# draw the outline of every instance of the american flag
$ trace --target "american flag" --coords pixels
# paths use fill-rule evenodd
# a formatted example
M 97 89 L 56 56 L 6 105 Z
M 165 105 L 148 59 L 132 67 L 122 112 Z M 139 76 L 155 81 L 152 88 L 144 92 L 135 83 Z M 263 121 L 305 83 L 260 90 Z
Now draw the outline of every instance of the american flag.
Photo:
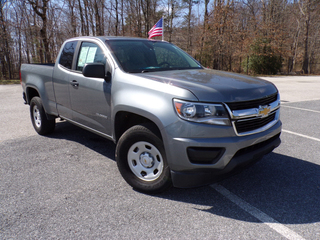
M 147 38 L 150 39 L 153 37 L 158 36 L 162 36 L 163 34 L 163 18 L 161 18 L 150 30 L 148 33 L 149 37 Z

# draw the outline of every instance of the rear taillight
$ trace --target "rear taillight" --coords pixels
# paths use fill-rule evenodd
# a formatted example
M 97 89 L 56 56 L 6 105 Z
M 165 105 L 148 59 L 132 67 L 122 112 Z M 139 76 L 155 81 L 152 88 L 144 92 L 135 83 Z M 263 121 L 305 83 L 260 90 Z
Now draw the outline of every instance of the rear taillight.
M 22 84 L 21 71 L 19 71 L 20 83 L 21 84 Z

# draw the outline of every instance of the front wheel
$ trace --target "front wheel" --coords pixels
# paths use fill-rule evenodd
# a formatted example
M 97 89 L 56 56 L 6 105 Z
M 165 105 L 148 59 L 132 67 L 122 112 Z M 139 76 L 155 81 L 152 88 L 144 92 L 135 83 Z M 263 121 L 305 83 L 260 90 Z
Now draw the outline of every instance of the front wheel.
M 45 135 L 50 133 L 54 131 L 55 127 L 55 119 L 48 119 L 46 115 L 45 111 L 43 107 L 41 98 L 37 97 L 33 97 L 30 102 L 30 113 L 31 119 L 33 126 L 37 133 L 41 135 Z
M 150 125 L 146 124 L 144 125 L 136 125 L 127 130 L 121 137 L 116 148 L 116 159 L 119 171 L 128 184 L 138 191 L 148 193 L 156 193 L 161 192 L 167 189 L 172 185 L 171 180 L 170 170 L 167 163 L 164 149 L 162 141 L 155 133 L 155 129 Z

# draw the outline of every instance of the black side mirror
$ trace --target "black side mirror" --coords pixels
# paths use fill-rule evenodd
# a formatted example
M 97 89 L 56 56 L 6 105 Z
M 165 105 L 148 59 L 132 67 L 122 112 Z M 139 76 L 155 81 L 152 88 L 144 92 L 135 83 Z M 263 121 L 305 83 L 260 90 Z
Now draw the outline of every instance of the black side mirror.
M 100 78 L 105 78 L 105 65 L 102 63 L 86 63 L 83 68 L 82 73 L 85 77 Z

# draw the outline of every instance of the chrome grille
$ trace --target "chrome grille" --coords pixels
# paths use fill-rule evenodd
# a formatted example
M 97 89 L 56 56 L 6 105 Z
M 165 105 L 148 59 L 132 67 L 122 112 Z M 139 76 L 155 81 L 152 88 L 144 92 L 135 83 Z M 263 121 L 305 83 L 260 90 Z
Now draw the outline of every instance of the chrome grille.
M 275 118 L 276 113 L 274 113 L 264 118 L 258 118 L 242 120 L 239 120 L 235 122 L 235 125 L 238 133 L 250 132 L 260 128 L 266 125 L 274 120 Z
M 272 126 L 278 122 L 280 114 L 279 111 L 280 105 L 280 101 L 278 93 L 275 93 L 264 98 L 248 101 L 225 103 L 226 106 L 230 114 L 232 123 L 236 134 L 240 136 L 248 135 L 264 131 Z

